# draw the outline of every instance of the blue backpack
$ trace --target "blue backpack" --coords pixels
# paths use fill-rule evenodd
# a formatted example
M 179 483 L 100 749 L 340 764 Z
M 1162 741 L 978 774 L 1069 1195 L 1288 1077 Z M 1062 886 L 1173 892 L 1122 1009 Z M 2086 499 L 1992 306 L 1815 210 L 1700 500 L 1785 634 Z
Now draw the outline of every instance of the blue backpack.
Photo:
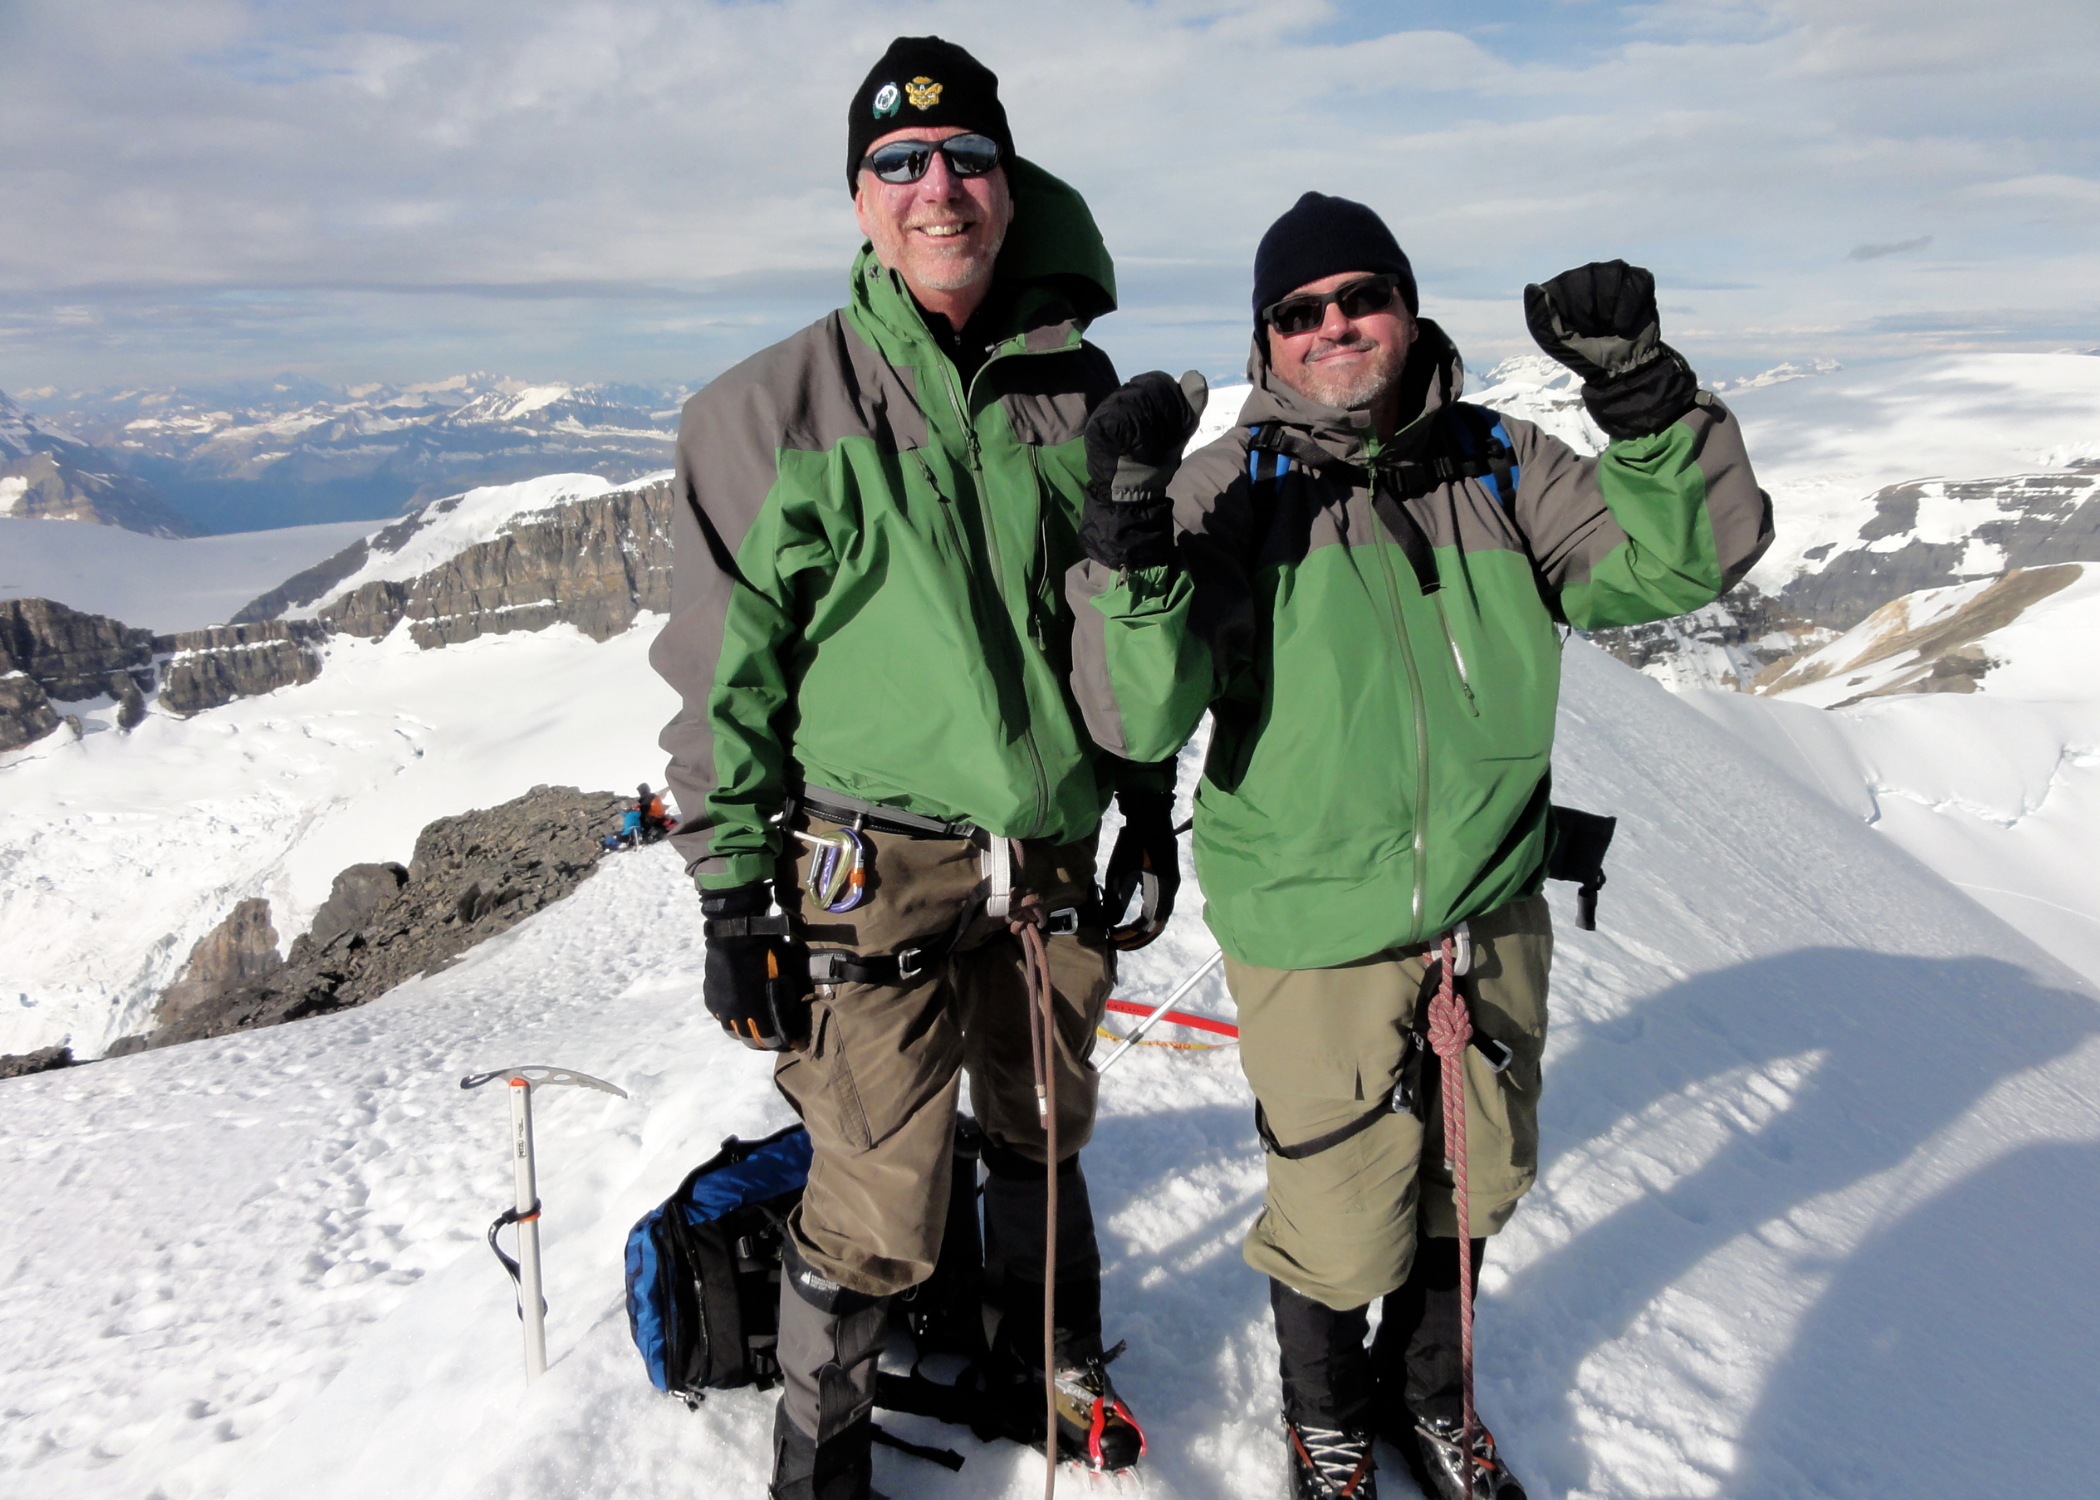
M 707 1389 L 773 1385 L 780 1375 L 776 1353 L 782 1234 L 806 1184 L 812 1152 L 808 1131 L 797 1123 L 755 1142 L 729 1137 L 718 1154 L 691 1172 L 667 1201 L 644 1216 L 631 1231 L 625 1247 L 625 1284 L 630 1330 L 654 1387 L 697 1405 Z

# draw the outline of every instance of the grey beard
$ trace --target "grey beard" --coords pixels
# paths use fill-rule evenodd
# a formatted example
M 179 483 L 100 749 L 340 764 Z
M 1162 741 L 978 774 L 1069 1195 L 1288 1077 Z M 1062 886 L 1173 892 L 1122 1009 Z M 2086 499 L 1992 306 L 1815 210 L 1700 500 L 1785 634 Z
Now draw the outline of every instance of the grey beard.
M 926 289 L 945 292 L 961 290 L 974 284 L 991 273 L 1003 244 L 1004 233 L 997 242 L 992 243 L 981 255 L 957 263 L 933 275 L 922 275 L 921 280 Z

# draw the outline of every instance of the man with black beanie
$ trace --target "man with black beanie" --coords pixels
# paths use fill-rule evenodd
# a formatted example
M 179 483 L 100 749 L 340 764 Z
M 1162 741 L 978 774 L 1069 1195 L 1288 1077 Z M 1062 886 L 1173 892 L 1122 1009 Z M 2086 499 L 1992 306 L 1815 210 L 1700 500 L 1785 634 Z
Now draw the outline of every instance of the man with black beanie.
M 1472 1419 L 1465 1296 L 1484 1250 L 1535 1178 L 1551 929 L 1542 889 L 1557 827 L 1575 824 L 1548 800 L 1562 628 L 1629 625 L 1699 608 L 1736 583 L 1771 542 L 1771 512 L 1746 460 L 1740 426 L 1660 337 L 1652 276 L 1618 261 L 1586 265 L 1525 290 L 1526 318 L 1543 349 L 1583 375 L 1587 407 L 1611 443 L 1587 458 L 1524 421 L 1463 402 L 1459 353 L 1420 307 L 1412 266 L 1383 221 L 1366 205 L 1310 192 L 1268 229 L 1254 259 L 1252 391 L 1229 434 L 1179 462 L 1202 402 L 1201 378 L 1142 375 L 1099 405 L 1087 428 L 1086 562 L 1066 579 L 1076 619 L 1074 677 L 1090 730 L 1104 748 L 1144 760 L 1173 752 L 1208 710 L 1214 722 L 1192 839 L 1210 926 L 1223 948 L 1267 1162 L 1267 1202 L 1245 1239 L 1245 1259 L 1271 1280 L 1289 1468 L 1299 1500 L 1375 1498 L 1374 1435 L 1398 1446 L 1425 1494 L 1522 1500 L 1492 1437 Z M 1441 1068 L 1463 1079 L 1453 1110 L 1448 1146 Z M 1383 1300 L 1376 1342 L 1366 1349 L 1370 1303 Z
M 702 997 L 729 1036 L 777 1055 L 775 1081 L 807 1126 L 813 1155 L 805 1193 L 786 1226 L 772 1494 L 778 1500 L 857 1500 L 870 1494 L 873 1391 L 893 1298 L 928 1280 L 949 1237 L 971 1257 L 960 1284 L 976 1289 L 978 1158 L 958 1148 L 961 1075 L 982 1137 L 984 1274 L 1001 1321 L 986 1362 L 994 1425 L 1099 1470 L 1130 1467 L 1144 1440 L 1104 1368 L 1098 1246 L 1079 1152 L 1092 1131 L 1097 1077 L 1088 1061 L 1122 948 L 1149 942 L 1170 913 L 1178 862 L 1170 815 L 1171 767 L 1133 765 L 1099 751 L 1084 731 L 1064 671 L 1071 619 L 1056 582 L 1080 556 L 1084 419 L 1117 378 L 1083 331 L 1116 304 L 1112 264 L 1085 204 L 1073 189 L 1017 155 L 994 75 L 954 43 L 922 36 L 894 41 L 849 103 L 847 181 L 866 242 L 852 268 L 847 306 L 717 378 L 686 404 L 677 445 L 673 610 L 651 660 L 684 701 L 662 738 L 682 821 L 672 837 L 699 889 L 708 947 Z M 1112 794 L 1125 814 L 1101 900 L 1094 881 L 1097 830 Z M 985 1341 L 974 1297 L 955 1324 Z

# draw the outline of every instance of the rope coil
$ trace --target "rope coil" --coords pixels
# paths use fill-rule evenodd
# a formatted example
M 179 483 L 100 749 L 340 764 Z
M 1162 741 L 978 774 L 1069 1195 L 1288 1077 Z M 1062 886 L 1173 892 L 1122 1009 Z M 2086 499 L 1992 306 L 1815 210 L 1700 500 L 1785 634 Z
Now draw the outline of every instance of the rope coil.
M 1441 966 L 1441 981 L 1429 1009 L 1429 1040 L 1441 1063 L 1441 1088 L 1446 1156 L 1453 1175 L 1459 1251 L 1461 1318 L 1462 1416 L 1461 1458 L 1470 1495 L 1473 1437 L 1477 1426 L 1474 1401 L 1473 1286 L 1467 1165 L 1464 1053 L 1474 1033 L 1467 1008 L 1456 992 L 1457 947 L 1449 934 L 1442 940 L 1440 953 L 1426 956 Z

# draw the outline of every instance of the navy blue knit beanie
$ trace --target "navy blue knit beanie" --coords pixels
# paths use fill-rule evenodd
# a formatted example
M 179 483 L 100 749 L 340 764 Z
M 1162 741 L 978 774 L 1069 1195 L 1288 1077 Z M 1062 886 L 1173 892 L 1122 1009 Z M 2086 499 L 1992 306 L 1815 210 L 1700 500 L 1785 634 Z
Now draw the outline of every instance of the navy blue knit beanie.
M 1418 294 L 1410 263 L 1384 222 L 1368 206 L 1346 199 L 1308 191 L 1264 235 L 1256 252 L 1252 303 L 1257 333 L 1261 326 L 1261 311 L 1300 287 L 1340 272 L 1397 273 L 1401 295 L 1411 316 L 1419 313 Z
M 986 135 L 999 146 L 1003 164 L 1013 161 L 1014 145 L 1004 107 L 999 100 L 997 76 L 961 47 L 936 36 L 897 37 L 861 83 L 849 106 L 846 178 L 850 191 L 857 191 L 859 164 L 873 141 L 893 131 L 916 126 L 957 126 Z

